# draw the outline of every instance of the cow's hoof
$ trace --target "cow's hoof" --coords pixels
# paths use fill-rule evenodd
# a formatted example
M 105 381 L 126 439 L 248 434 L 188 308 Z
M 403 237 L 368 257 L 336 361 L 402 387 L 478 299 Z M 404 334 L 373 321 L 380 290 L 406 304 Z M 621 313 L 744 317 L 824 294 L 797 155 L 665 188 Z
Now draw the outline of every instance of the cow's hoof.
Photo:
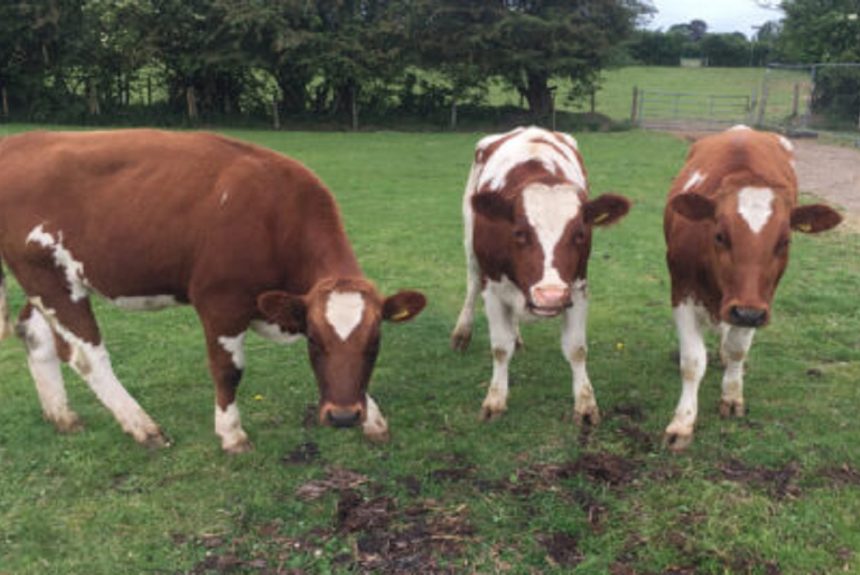
M 241 440 L 228 445 L 222 445 L 222 449 L 226 454 L 233 455 L 237 455 L 250 452 L 254 450 L 253 444 L 248 438 L 244 438 Z
M 581 411 L 574 409 L 573 418 L 576 425 L 584 427 L 595 427 L 600 424 L 601 419 L 600 412 L 596 405 Z
M 83 421 L 80 418 L 75 412 L 70 411 L 57 418 L 49 418 L 49 420 L 54 426 L 57 431 L 62 434 L 68 434 L 80 432 L 84 429 Z
M 479 419 L 483 421 L 492 421 L 501 417 L 507 409 L 506 405 L 491 405 L 486 403 L 482 406 Z
M 664 444 L 667 449 L 676 453 L 682 452 L 690 446 L 693 440 L 693 433 L 677 432 L 673 432 L 667 431 L 664 436 Z
M 136 441 L 148 449 L 162 449 L 170 446 L 170 442 L 157 427 L 155 430 L 145 432 L 141 437 L 135 436 Z
M 450 345 L 452 350 L 460 352 L 465 352 L 470 345 L 472 334 L 471 328 L 461 328 L 457 327 L 453 332 L 450 339 Z
M 744 404 L 742 401 L 734 400 L 721 400 L 719 407 L 719 413 L 722 418 L 729 418 L 734 417 L 741 418 L 746 415 L 746 409 Z

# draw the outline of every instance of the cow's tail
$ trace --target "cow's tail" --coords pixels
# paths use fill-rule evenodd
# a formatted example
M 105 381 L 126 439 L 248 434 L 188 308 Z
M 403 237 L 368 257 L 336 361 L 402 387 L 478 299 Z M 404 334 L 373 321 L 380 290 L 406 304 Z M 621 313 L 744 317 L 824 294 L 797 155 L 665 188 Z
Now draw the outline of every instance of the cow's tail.
M 7 338 L 13 334 L 13 326 L 10 320 L 9 311 L 7 300 L 7 292 L 5 279 L 2 266 L 2 261 L 0 261 L 0 340 Z

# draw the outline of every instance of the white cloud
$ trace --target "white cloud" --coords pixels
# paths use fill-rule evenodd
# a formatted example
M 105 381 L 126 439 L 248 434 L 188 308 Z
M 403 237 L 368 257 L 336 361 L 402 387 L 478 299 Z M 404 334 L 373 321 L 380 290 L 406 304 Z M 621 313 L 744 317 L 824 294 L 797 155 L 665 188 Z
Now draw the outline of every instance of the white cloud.
M 687 23 L 697 18 L 707 23 L 709 32 L 721 33 L 740 32 L 749 37 L 754 33 L 753 26 L 758 26 L 770 20 L 780 20 L 783 16 L 782 11 L 777 9 L 766 9 L 761 7 L 753 0 L 721 0 L 717 2 L 707 2 L 684 0 L 651 0 L 658 11 L 647 25 L 647 29 L 666 31 L 672 24 Z

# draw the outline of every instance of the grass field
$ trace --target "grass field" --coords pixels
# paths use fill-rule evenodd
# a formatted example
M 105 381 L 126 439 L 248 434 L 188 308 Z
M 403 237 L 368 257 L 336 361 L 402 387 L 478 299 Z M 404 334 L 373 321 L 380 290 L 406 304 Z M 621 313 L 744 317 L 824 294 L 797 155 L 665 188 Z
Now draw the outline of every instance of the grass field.
M 60 437 L 43 421 L 20 342 L 6 340 L 0 348 L 0 574 L 435 572 L 624 574 L 825 573 L 860 572 L 860 306 L 860 236 L 841 233 L 794 239 L 791 263 L 776 299 L 773 324 L 757 336 L 745 382 L 750 415 L 741 421 L 718 419 L 719 370 L 713 363 L 702 385 L 697 440 L 687 453 L 671 455 L 659 443 L 679 393 L 660 221 L 664 195 L 685 154 L 685 142 L 665 135 L 635 131 L 579 137 L 595 193 L 613 190 L 633 198 L 635 207 L 621 225 L 596 233 L 590 273 L 589 369 L 605 421 L 585 437 L 571 424 L 570 372 L 559 351 L 557 320 L 523 326 L 526 348 L 514 358 L 508 414 L 492 424 L 477 421 L 491 367 L 486 322 L 480 314 L 472 347 L 464 356 L 448 351 L 448 340 L 464 291 L 460 198 L 477 134 L 230 132 L 297 157 L 315 170 L 337 195 L 352 242 L 365 270 L 385 293 L 405 287 L 425 290 L 429 307 L 413 323 L 386 327 L 372 390 L 391 426 L 392 442 L 379 446 L 367 443 L 358 432 L 317 427 L 309 417 L 318 396 L 302 343 L 285 349 L 250 335 L 239 403 L 256 451 L 234 458 L 222 454 L 212 428 L 213 389 L 208 377 L 201 329 L 189 308 L 135 315 L 98 303 L 96 308 L 118 376 L 173 440 L 172 448 L 150 453 L 126 437 L 81 381 L 66 372 L 71 402 L 87 423 L 82 433 Z M 21 292 L 12 289 L 12 308 L 21 308 Z M 0 133 L 30 128 L 7 125 Z

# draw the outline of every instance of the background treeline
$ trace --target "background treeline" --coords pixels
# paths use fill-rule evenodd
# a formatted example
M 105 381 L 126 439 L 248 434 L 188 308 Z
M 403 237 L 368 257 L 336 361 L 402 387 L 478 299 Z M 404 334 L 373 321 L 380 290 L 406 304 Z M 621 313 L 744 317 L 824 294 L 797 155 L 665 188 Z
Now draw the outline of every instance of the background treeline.
M 711 66 L 761 65 L 773 61 L 835 61 L 860 58 L 859 0 L 786 0 L 780 4 L 787 18 L 761 26 L 751 42 L 742 34 L 712 34 L 700 19 L 656 32 L 641 29 L 654 9 L 650 0 L 1 0 L 0 11 L 0 119 L 89 123 L 272 122 L 274 118 L 338 125 L 367 121 L 456 123 L 458 117 L 486 113 L 487 91 L 501 89 L 520 96 L 513 113 L 546 120 L 559 98 L 584 102 L 599 86 L 601 69 L 627 64 L 677 65 L 682 57 L 699 58 Z

